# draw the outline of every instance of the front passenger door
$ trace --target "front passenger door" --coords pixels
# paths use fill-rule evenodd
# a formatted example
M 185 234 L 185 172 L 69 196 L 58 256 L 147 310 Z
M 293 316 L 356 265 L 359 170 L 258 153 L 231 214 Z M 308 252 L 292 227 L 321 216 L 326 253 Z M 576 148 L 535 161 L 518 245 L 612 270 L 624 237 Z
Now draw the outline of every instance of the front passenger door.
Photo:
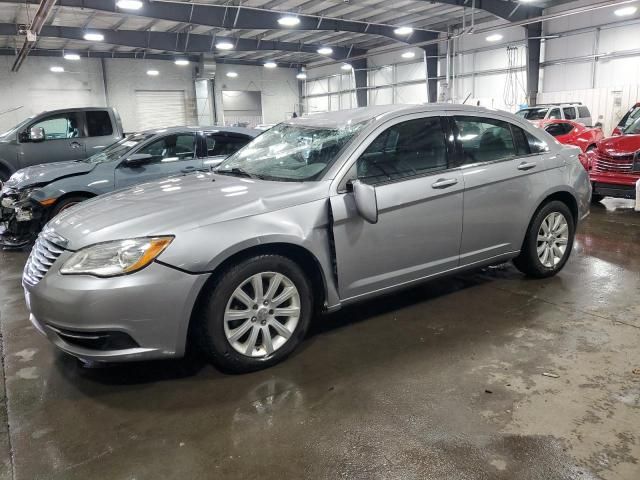
M 179 133 L 165 136 L 153 141 L 136 151 L 137 154 L 148 154 L 152 156 L 151 160 L 143 165 L 132 167 L 123 162 L 115 171 L 115 182 L 117 189 L 161 178 L 180 173 L 189 173 L 202 168 L 202 160 L 195 155 L 196 143 L 196 135 L 192 133 Z
M 356 179 L 375 186 L 378 206 L 378 223 L 368 223 L 357 212 L 353 193 L 339 189 L 338 194 L 331 197 L 334 239 L 337 260 L 336 264 L 340 295 L 343 300 L 414 281 L 457 267 L 462 225 L 463 183 L 460 170 L 449 164 L 449 147 L 442 119 L 437 116 L 415 116 L 408 120 L 395 120 L 393 124 L 382 127 L 370 137 L 375 137 L 360 154 L 341 184 Z
M 31 124 L 22 131 L 22 137 L 27 137 L 31 128 L 43 128 L 45 135 L 44 140 L 35 142 L 22 138 L 20 140 L 18 161 L 21 168 L 38 164 L 81 159 L 86 158 L 85 147 L 86 139 L 82 128 L 80 115 L 76 112 L 66 112 L 49 115 Z

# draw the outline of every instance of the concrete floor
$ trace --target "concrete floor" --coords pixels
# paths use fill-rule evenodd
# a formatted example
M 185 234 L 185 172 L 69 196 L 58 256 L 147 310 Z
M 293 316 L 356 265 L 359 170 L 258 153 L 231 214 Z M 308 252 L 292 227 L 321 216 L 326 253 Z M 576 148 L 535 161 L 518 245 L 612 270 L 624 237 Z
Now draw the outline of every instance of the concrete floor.
M 628 202 L 606 200 L 580 229 L 573 256 L 562 274 L 550 280 L 527 280 L 510 266 L 437 281 L 320 319 L 302 348 L 282 365 L 254 374 L 230 377 L 196 361 L 171 361 L 84 370 L 73 359 L 55 351 L 28 323 L 20 285 L 21 270 L 27 254 L 16 252 L 0 252 L 0 301 L 4 374 L 0 435 L 0 479 L 191 479 L 233 478 L 464 479 L 639 479 L 640 471 L 640 370 L 640 315 L 640 214 L 632 211 Z

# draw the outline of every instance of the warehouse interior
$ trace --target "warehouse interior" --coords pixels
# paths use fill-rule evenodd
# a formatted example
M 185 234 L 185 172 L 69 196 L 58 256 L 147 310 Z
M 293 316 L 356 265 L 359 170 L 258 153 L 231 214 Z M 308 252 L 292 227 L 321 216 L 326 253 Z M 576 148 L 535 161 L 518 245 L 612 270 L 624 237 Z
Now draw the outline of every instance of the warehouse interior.
M 0 229 L 0 235 L 12 235 L 0 248 L 0 323 L 2 362 L 0 390 L 0 479 L 337 479 L 640 479 L 640 43 L 640 0 L 625 0 L 245 0 L 0 0 Z M 190 346 L 165 358 L 116 363 L 96 352 L 89 361 L 51 339 L 81 334 L 72 329 L 46 333 L 34 320 L 33 258 L 62 215 L 69 231 L 91 239 L 128 229 L 149 229 L 143 237 L 162 242 L 148 265 L 113 278 L 77 276 L 76 308 L 90 318 L 112 308 L 92 297 L 98 279 L 114 290 L 171 263 L 174 268 L 162 280 L 172 301 L 178 297 L 178 274 L 196 275 L 187 265 L 199 255 L 192 251 L 173 265 L 172 249 L 181 235 L 156 229 L 170 224 L 151 207 L 191 221 L 184 231 L 208 244 L 225 243 L 231 235 L 255 235 L 251 249 L 264 243 L 271 224 L 257 217 L 236 233 L 230 212 L 289 212 L 263 187 L 257 200 L 235 201 L 248 187 L 226 184 L 225 164 L 256 153 L 271 134 L 299 126 L 366 118 L 353 137 L 405 105 L 447 115 L 497 115 L 520 127 L 532 124 L 548 137 L 547 158 L 573 154 L 588 190 L 587 211 L 574 200 L 575 236 L 554 277 L 529 279 L 507 257 L 437 277 L 355 303 L 341 293 L 344 265 L 386 263 L 391 247 L 417 231 L 425 236 L 407 244 L 428 243 L 431 230 L 414 227 L 422 220 L 407 213 L 390 236 L 370 230 L 385 223 L 383 203 L 402 196 L 402 191 L 385 198 L 379 185 L 375 218 L 344 240 L 332 226 L 344 223 L 332 197 L 357 193 L 359 187 L 339 185 L 326 198 L 330 213 L 311 228 L 309 211 L 281 214 L 276 221 L 308 239 L 324 240 L 328 274 L 338 285 L 333 304 L 329 294 L 287 360 L 244 374 L 231 373 Z M 88 162 L 117 143 L 129 148 L 168 133 L 174 136 L 152 178 L 151 155 L 139 154 L 134 169 L 150 170 L 138 180 L 121 173 L 126 161 L 98 177 L 97 168 L 75 171 L 69 162 Z M 205 215 L 219 208 L 202 186 L 177 206 L 171 198 L 144 196 L 145 182 L 158 181 L 164 193 L 187 188 L 168 175 L 198 176 L 225 192 L 219 229 L 212 237 L 196 231 L 214 221 Z M 51 210 L 25 240 L 10 229 L 23 222 L 12 196 L 28 178 L 34 179 L 20 194 Z M 514 189 L 494 181 L 494 207 L 480 201 L 473 211 L 487 214 L 476 235 L 497 229 Z M 279 183 L 232 168 L 239 181 L 276 184 L 277 193 L 292 199 L 318 190 L 315 176 L 295 191 L 292 178 Z M 295 246 L 271 251 L 297 262 L 306 276 L 323 277 Z M 47 312 L 60 314 L 55 302 L 71 297 L 54 282 L 47 262 Z M 341 240 L 353 245 L 367 233 L 385 247 L 352 251 L 340 258 Z M 176 159 L 184 160 L 179 135 L 196 135 L 187 154 L 199 165 L 170 170 Z M 210 275 L 205 286 L 224 281 L 227 270 L 217 264 L 197 271 Z M 92 174 L 86 195 L 70 194 L 71 178 Z M 51 260 L 83 251 L 52 241 Z M 133 319 L 155 303 L 142 298 L 121 316 Z M 102 219 L 110 201 L 137 214 L 108 213 L 122 223 Z M 57 167 L 60 195 L 58 204 L 45 185 Z M 111 125 L 94 135 L 96 112 L 104 112 Z M 46 136 L 60 118 L 66 118 L 60 138 Z M 443 127 L 451 136 L 447 149 L 458 149 L 457 131 Z M 235 244 L 221 266 L 241 258 Z M 188 300 L 204 311 L 201 289 Z M 183 332 L 189 342 L 201 332 L 190 325 Z M 54 143 L 65 141 L 76 151 L 61 153 Z M 238 146 L 215 147 L 221 134 Z M 499 159 L 471 165 L 478 173 Z M 316 142 L 300 136 L 296 146 Z M 447 212 L 432 211 L 439 223 Z M 551 127 L 571 125 L 556 135 Z

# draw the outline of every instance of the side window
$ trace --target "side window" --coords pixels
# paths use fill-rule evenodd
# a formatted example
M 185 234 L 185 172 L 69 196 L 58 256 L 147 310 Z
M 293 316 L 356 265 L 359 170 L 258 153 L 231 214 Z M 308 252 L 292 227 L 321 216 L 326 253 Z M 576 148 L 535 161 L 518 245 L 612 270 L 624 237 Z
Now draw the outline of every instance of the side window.
M 250 139 L 238 136 L 229 136 L 217 134 L 205 134 L 206 148 L 206 157 L 223 156 L 221 155 L 228 156 L 236 152 L 250 141 Z
M 585 106 L 580 106 L 579 108 L 578 106 L 579 117 L 581 118 L 590 117 L 591 115 L 589 109 Z
M 177 135 L 169 135 L 153 142 L 135 153 L 152 155 L 155 163 L 166 163 L 174 161 L 194 159 L 194 145 L 195 135 L 191 134 L 179 134 Z
M 516 149 L 511 131 L 510 124 L 504 121 L 487 118 L 475 117 L 455 117 L 454 121 L 457 128 L 457 141 L 461 146 L 464 157 L 463 164 L 478 163 L 512 158 L 517 155 Z
M 366 183 L 372 184 L 409 177 L 447 168 L 447 158 L 445 138 L 440 117 L 430 117 L 403 122 L 388 128 L 375 139 L 357 161 L 357 178 Z
M 552 119 L 562 119 L 561 114 L 559 108 L 553 108 L 550 112 L 547 118 Z
M 555 137 L 568 134 L 572 131 L 574 127 L 570 124 L 566 123 L 557 123 L 555 124 L 551 124 L 545 127 L 545 131 L 551 135 Z
M 86 118 L 88 134 L 89 137 L 108 136 L 113 135 L 113 129 L 110 117 L 108 111 L 86 111 Z
M 45 133 L 45 140 L 69 139 L 74 138 L 79 138 L 84 136 L 80 130 L 77 115 L 75 112 L 70 112 L 63 114 L 59 114 L 45 118 L 31 125 L 30 128 L 43 128 Z
M 511 127 L 512 133 L 515 141 L 517 156 L 525 155 L 529 155 L 531 152 L 529 144 L 525 134 L 525 131 L 521 128 L 512 124 Z
M 531 152 L 531 153 L 535 154 L 539 153 L 543 153 L 549 150 L 548 146 L 546 142 L 529 133 L 525 131 L 525 134 L 527 138 Z
M 576 108 L 574 107 L 565 107 L 563 108 L 564 118 L 568 120 L 572 120 L 576 119 Z

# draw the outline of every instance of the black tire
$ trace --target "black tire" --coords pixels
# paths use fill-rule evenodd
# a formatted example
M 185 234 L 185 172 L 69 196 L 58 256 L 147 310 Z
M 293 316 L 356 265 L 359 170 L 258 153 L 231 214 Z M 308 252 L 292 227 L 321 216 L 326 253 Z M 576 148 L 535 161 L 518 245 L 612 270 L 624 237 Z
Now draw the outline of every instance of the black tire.
M 286 257 L 274 254 L 265 254 L 252 257 L 230 267 L 217 276 L 214 281 L 209 283 L 194 321 L 193 339 L 202 352 L 215 366 L 224 371 L 232 373 L 244 373 L 264 369 L 282 361 L 301 343 L 307 332 L 314 309 L 311 284 L 298 264 Z M 252 276 L 263 272 L 275 272 L 285 276 L 296 286 L 300 299 L 300 312 L 297 325 L 288 339 L 282 346 L 269 355 L 253 357 L 238 352 L 227 339 L 224 328 L 224 316 L 227 305 L 236 288 Z
M 9 172 L 9 171 L 2 167 L 0 167 L 0 181 L 4 183 L 5 182 L 9 179 L 11 175 Z
M 554 200 L 543 205 L 535 214 L 528 228 L 520 254 L 513 261 L 514 265 L 523 273 L 528 276 L 536 278 L 545 278 L 550 277 L 558 273 L 564 266 L 570 256 L 574 240 L 575 232 L 575 223 L 573 214 L 567 205 L 560 201 Z M 554 212 L 562 214 L 566 219 L 568 226 L 568 237 L 565 251 L 563 256 L 559 262 L 551 267 L 546 267 L 538 256 L 538 233 L 541 228 L 543 220 L 549 215 Z
M 76 204 L 80 203 L 89 199 L 89 197 L 83 196 L 70 196 L 72 197 L 67 197 L 56 203 L 51 211 L 49 219 L 55 218 L 54 217 L 64 210 Z
M 596 150 L 597 146 L 596 144 L 592 144 L 587 147 L 586 152 L 588 152 Z
M 603 197 L 605 196 L 594 193 L 592 193 L 591 199 L 591 203 L 596 204 L 594 203 L 599 203 L 599 202 L 605 198 Z

